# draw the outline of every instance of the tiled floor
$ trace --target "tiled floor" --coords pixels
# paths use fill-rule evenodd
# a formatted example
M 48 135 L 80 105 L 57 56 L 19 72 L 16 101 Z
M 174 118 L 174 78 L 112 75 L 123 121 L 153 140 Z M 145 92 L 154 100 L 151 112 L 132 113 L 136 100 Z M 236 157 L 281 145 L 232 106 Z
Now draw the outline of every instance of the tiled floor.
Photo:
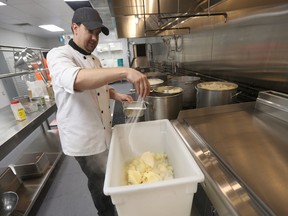
M 90 193 L 87 187 L 87 179 L 81 170 L 76 160 L 72 157 L 66 156 L 60 167 L 46 196 L 43 202 L 38 211 L 37 216 L 98 216 L 97 211 L 94 206 Z
M 87 178 L 82 172 L 78 164 L 74 158 L 66 156 L 60 168 L 57 173 L 55 178 L 46 196 L 37 213 L 37 216 L 98 216 L 97 211 L 94 206 L 89 192 L 87 186 Z M 193 206 L 191 216 L 200 216 L 195 206 Z M 177 216 L 182 216 L 180 215 L 174 215 Z

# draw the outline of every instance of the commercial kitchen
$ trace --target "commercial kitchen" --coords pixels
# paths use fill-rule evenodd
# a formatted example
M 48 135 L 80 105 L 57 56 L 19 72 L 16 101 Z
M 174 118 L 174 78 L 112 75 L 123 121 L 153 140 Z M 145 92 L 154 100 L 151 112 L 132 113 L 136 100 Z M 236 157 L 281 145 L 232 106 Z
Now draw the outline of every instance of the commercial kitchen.
M 288 215 L 287 199 L 288 195 L 288 41 L 288 3 L 284 0 L 265 1 L 207 0 L 138 0 L 134 1 L 120 0 L 87 0 L 75 1 L 53 0 L 17 0 L 0 1 L 0 54 L 0 182 L 1 202 L 3 193 L 11 191 L 18 197 L 15 209 L 7 215 L 35 215 L 39 216 L 62 215 L 88 216 L 97 214 L 87 187 L 87 179 L 74 159 L 66 156 L 62 153 L 56 118 L 57 108 L 51 91 L 53 84 L 49 79 L 49 71 L 44 58 L 51 48 L 66 44 L 71 38 L 71 19 L 75 9 L 85 6 L 96 8 L 111 33 L 108 37 L 101 35 L 99 44 L 93 54 L 99 57 L 103 67 L 131 67 L 145 74 L 149 79 L 161 82 L 151 86 L 152 91 L 145 99 L 143 115 L 136 118 L 136 134 L 149 145 L 157 140 L 162 132 L 157 130 L 157 124 L 165 124 L 168 131 L 164 137 L 165 142 L 173 142 L 176 152 L 177 144 L 185 146 L 183 150 L 195 164 L 195 168 L 199 169 L 204 178 L 196 183 L 196 188 L 184 188 L 185 202 L 180 199 L 173 198 L 181 189 L 176 186 L 166 189 L 168 197 L 173 193 L 172 200 L 166 203 L 158 189 L 163 186 L 152 186 L 151 200 L 158 200 L 151 204 L 147 198 L 143 204 L 148 210 L 162 206 L 174 212 L 179 203 L 178 216 L 219 215 Z M 130 121 L 121 102 L 111 102 L 112 124 L 116 135 Z M 34 99 L 36 106 L 24 106 L 26 113 L 26 119 L 22 121 L 15 120 L 12 110 L 12 99 L 16 99 L 23 103 Z M 131 216 L 121 214 L 123 205 L 135 212 L 137 201 L 146 196 L 146 190 L 136 188 L 137 199 L 121 204 L 115 197 L 116 209 L 119 208 L 119 216 Z M 124 80 L 109 84 L 120 92 L 132 95 L 135 100 L 138 98 L 133 85 Z M 172 157 L 181 176 L 193 172 L 183 164 L 187 157 Z M 36 84 L 45 87 L 44 96 L 30 97 L 32 88 L 37 88 Z M 59 32 L 48 32 L 38 26 L 51 23 L 63 29 Z M 214 84 L 224 86 L 229 89 L 213 89 Z M 140 129 L 145 131 L 146 137 L 141 137 Z M 186 202 L 187 193 L 190 201 Z

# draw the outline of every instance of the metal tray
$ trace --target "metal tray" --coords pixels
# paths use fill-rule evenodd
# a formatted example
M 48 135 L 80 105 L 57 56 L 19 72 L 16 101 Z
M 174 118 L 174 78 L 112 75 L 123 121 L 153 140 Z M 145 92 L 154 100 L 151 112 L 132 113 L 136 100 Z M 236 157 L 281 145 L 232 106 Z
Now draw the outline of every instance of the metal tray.
M 132 117 L 142 117 L 144 115 L 144 111 L 145 111 L 147 107 L 146 106 L 145 101 L 136 101 L 128 102 L 124 101 L 122 105 L 123 107 L 123 111 L 125 116 L 129 118 Z
M 16 192 L 21 185 L 22 183 L 22 181 L 15 175 L 10 167 L 5 167 L 7 168 L 1 168 L 0 173 L 0 193 L 1 193 L 5 192 L 10 191 Z
M 46 154 L 43 152 L 38 152 L 36 153 L 28 153 L 23 155 L 13 166 L 17 176 L 22 179 L 24 179 L 42 176 L 48 168 L 49 166 L 49 161 Z

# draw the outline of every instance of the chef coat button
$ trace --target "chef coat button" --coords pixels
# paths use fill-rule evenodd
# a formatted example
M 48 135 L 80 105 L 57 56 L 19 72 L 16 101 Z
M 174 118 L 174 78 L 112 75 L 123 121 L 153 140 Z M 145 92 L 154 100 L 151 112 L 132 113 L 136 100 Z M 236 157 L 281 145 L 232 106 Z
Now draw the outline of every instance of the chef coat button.
M 106 129 L 104 126 L 104 131 Z
M 101 110 L 102 115 L 103 114 L 103 110 Z
M 109 108 L 110 110 L 110 106 L 109 104 Z
M 94 59 L 96 58 L 92 57 L 93 60 L 96 60 Z
M 111 120 L 109 123 L 112 124 Z
M 86 61 L 86 56 L 84 56 L 83 57 Z
M 100 96 L 100 93 L 98 91 L 97 95 Z

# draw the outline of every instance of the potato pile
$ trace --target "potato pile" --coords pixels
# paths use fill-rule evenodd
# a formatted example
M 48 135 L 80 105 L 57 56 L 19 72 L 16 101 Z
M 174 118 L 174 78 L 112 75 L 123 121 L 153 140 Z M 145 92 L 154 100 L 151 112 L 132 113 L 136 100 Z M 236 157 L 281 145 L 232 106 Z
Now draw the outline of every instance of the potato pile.
M 126 168 L 127 184 L 130 185 L 149 183 L 161 181 L 169 179 L 173 179 L 173 168 L 172 166 L 168 164 L 168 158 L 166 154 L 162 153 L 144 152 L 141 156 L 134 159 L 128 163 L 127 164 Z
M 210 83 L 208 82 L 206 83 L 201 83 L 201 85 L 199 87 L 203 88 L 201 89 L 214 90 L 228 90 L 235 89 L 235 86 L 223 83 L 211 82 Z

